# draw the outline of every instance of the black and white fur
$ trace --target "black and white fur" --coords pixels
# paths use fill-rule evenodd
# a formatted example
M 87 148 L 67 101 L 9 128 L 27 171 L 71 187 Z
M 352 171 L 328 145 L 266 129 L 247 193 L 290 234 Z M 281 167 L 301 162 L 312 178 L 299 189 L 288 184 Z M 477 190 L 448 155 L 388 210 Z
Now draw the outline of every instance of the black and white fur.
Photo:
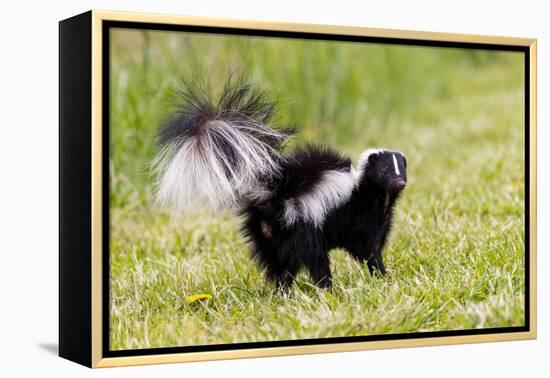
M 318 286 L 331 289 L 332 285 L 329 257 L 329 251 L 334 248 L 344 248 L 359 261 L 366 263 L 370 271 L 378 270 L 382 274 L 387 274 L 381 256 L 390 230 L 394 206 L 407 181 L 405 156 L 399 152 L 382 149 L 370 149 L 361 154 L 356 171 L 349 158 L 330 148 L 310 145 L 299 148 L 288 154 L 283 153 L 285 143 L 292 132 L 268 125 L 275 111 L 275 105 L 264 95 L 240 80 L 230 78 L 217 96 L 203 86 L 187 83 L 183 91 L 181 108 L 161 129 L 160 140 L 161 150 L 156 165 L 159 174 L 158 195 L 160 202 L 171 207 L 176 215 L 198 206 L 208 206 L 217 211 L 223 210 L 238 211 L 243 218 L 242 232 L 249 243 L 254 257 L 264 269 L 269 280 L 276 282 L 284 292 L 290 287 L 299 269 L 306 268 Z

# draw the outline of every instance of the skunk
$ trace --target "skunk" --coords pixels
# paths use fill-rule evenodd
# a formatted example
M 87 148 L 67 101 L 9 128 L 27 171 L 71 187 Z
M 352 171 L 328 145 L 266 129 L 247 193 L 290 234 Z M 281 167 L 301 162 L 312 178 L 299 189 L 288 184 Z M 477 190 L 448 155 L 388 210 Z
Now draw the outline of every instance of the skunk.
M 160 151 L 155 164 L 158 178 L 157 197 L 161 204 L 171 207 L 175 215 L 180 215 L 192 208 L 208 206 L 216 211 L 230 210 L 242 217 L 241 231 L 251 248 L 253 256 L 264 270 L 269 281 L 275 282 L 284 294 L 292 285 L 294 278 L 301 268 L 306 268 L 317 285 L 330 290 L 332 285 L 329 257 L 329 251 L 334 248 L 343 248 L 359 261 L 366 264 L 371 274 L 376 270 L 386 275 L 382 254 L 390 230 L 395 204 L 407 181 L 405 156 L 400 152 L 381 149 L 369 149 L 362 153 L 356 171 L 349 158 L 327 146 L 306 145 L 288 153 L 284 152 L 287 141 L 294 133 L 293 129 L 276 127 L 270 124 L 276 109 L 274 101 L 241 79 L 229 78 L 217 96 L 206 85 L 195 82 L 186 82 L 181 93 L 182 102 L 178 109 L 162 126 L 159 137 Z

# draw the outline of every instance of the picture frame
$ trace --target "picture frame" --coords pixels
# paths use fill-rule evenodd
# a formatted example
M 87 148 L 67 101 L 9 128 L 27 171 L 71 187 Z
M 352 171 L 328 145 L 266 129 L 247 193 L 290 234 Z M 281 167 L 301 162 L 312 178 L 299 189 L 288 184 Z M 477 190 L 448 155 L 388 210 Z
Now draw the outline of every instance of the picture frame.
M 409 347 L 536 339 L 536 147 L 536 39 L 326 25 L 281 23 L 104 11 L 93 10 L 59 22 L 59 147 L 60 158 L 59 303 L 59 356 L 89 367 L 104 367 L 319 353 Z M 524 191 L 524 325 L 492 328 L 459 329 L 303 339 L 272 340 L 201 345 L 175 345 L 160 347 L 113 350 L 109 347 L 110 297 L 109 233 L 110 169 L 109 145 L 110 71 L 112 48 L 110 32 L 116 28 L 173 32 L 192 32 L 215 36 L 222 35 L 346 42 L 371 44 L 514 52 L 523 56 L 524 105 L 523 109 L 524 153 L 524 181 L 520 183 Z

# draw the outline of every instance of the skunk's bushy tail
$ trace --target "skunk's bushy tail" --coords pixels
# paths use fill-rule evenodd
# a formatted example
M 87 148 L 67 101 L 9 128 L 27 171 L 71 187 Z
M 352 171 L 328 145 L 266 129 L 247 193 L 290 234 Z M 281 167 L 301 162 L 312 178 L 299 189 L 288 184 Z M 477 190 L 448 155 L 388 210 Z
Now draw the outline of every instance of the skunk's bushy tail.
M 206 84 L 195 81 L 185 82 L 180 94 L 181 102 L 176 112 L 161 129 L 159 141 L 161 151 L 154 165 L 159 177 L 157 197 L 162 204 L 171 208 L 175 215 L 180 215 L 189 209 L 206 206 L 218 211 L 223 209 L 236 210 L 245 199 L 261 197 L 263 182 L 273 176 L 279 174 L 282 157 L 281 152 L 284 142 L 292 132 L 268 126 L 275 111 L 275 104 L 265 96 L 263 92 L 257 91 L 241 79 L 235 79 L 230 76 L 221 90 L 214 94 Z

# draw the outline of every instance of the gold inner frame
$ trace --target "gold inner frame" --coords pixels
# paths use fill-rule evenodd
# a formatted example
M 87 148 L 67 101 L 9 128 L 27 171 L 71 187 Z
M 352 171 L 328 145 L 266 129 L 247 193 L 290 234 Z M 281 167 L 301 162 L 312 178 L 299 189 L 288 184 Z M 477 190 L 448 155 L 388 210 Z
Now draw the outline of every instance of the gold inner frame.
M 101 11 L 93 10 L 92 16 L 92 203 L 92 367 L 106 367 L 243 358 L 306 354 L 395 348 L 535 339 L 537 335 L 536 312 L 536 292 L 537 178 L 536 162 L 537 152 L 536 113 L 536 39 L 508 37 L 386 29 L 328 25 L 283 23 L 153 14 Z M 530 155 L 529 178 L 530 217 L 529 252 L 529 297 L 530 331 L 492 334 L 451 336 L 380 341 L 353 342 L 299 346 L 271 347 L 264 348 L 135 356 L 127 357 L 102 357 L 102 320 L 102 242 L 103 238 L 102 221 L 102 60 L 102 21 L 120 21 L 184 25 L 207 26 L 277 31 L 284 31 L 408 39 L 521 46 L 529 48 L 530 95 L 529 110 Z

